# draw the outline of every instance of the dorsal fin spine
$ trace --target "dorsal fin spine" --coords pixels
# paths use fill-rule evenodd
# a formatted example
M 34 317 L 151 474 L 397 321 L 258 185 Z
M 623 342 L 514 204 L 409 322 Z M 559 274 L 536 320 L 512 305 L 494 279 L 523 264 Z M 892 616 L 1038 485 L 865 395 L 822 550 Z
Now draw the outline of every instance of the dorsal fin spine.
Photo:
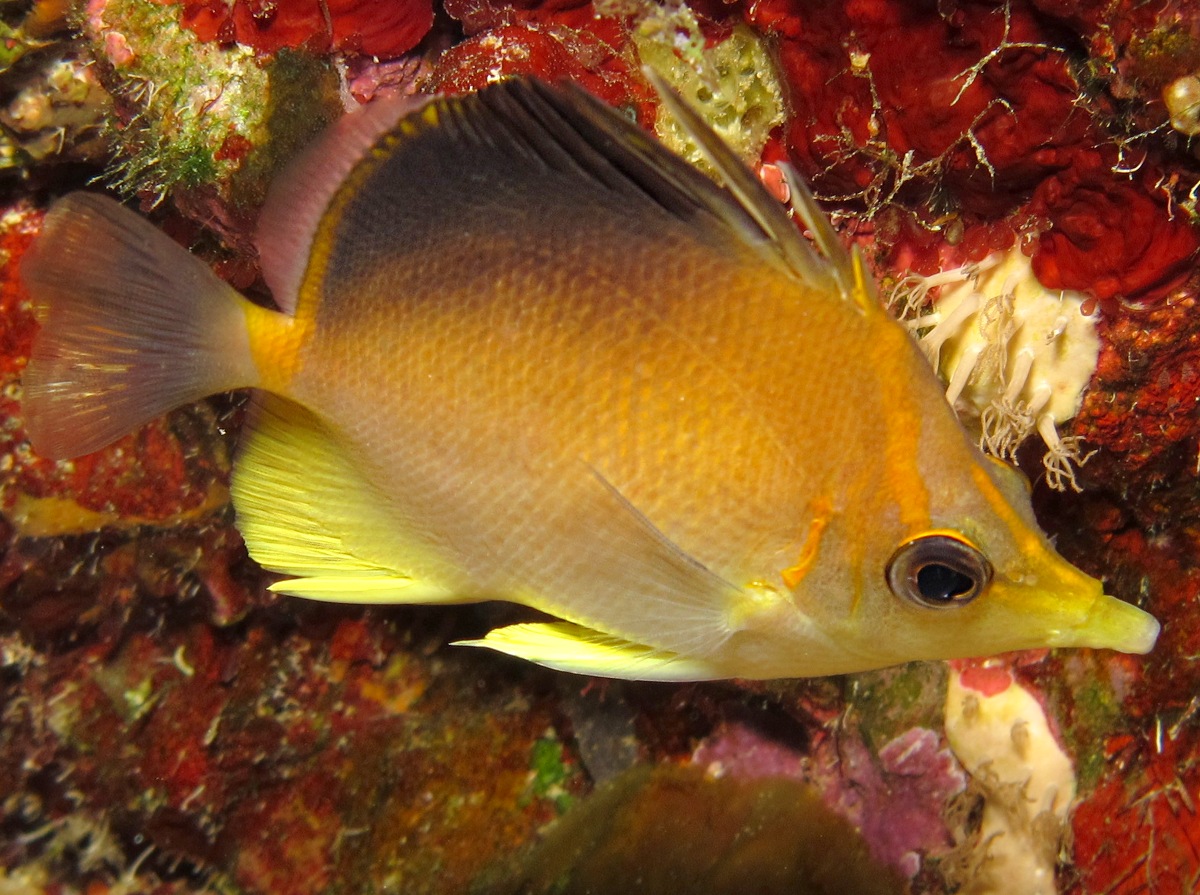
M 852 300 L 866 313 L 883 313 L 883 307 L 879 300 L 876 282 L 865 262 L 860 249 L 856 245 L 850 255 L 852 267 L 853 283 L 851 295 Z
M 844 275 L 847 268 L 836 254 L 837 248 L 845 255 L 830 225 L 802 184 L 798 194 L 802 200 L 807 197 L 807 202 L 794 206 L 802 218 L 813 234 L 816 249 L 799 234 L 785 210 L 741 160 L 656 71 L 646 65 L 642 71 L 654 87 L 663 103 L 716 171 L 725 188 L 754 223 L 780 261 L 800 280 L 814 290 L 837 289 L 844 295 L 848 294 L 848 281 Z

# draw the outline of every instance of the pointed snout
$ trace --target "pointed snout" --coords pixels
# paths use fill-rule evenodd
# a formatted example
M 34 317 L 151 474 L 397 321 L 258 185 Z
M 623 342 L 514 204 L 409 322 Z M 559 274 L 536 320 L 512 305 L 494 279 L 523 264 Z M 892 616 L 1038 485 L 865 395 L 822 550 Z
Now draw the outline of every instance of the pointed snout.
M 1108 595 L 1101 594 L 1094 602 L 1084 618 L 1078 623 L 1057 632 L 1049 645 L 1061 647 L 1083 647 L 1109 649 L 1132 654 L 1146 654 L 1154 647 L 1160 630 L 1160 623 L 1148 613 L 1130 604 Z

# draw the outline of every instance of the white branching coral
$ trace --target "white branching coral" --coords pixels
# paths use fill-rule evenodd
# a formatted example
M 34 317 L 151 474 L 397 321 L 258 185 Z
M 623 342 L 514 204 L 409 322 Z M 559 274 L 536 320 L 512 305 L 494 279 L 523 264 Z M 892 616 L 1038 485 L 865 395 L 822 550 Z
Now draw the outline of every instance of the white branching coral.
M 1017 246 L 1007 252 L 991 254 L 981 261 L 929 276 L 910 274 L 901 280 L 892 294 L 891 306 L 916 335 L 933 365 L 947 383 L 947 398 L 967 424 L 977 426 L 981 449 L 1000 458 L 1013 459 L 1020 444 L 1036 431 L 1047 447 L 1044 462 L 1047 484 L 1056 490 L 1077 489 L 1075 470 L 1092 455 L 1082 452 L 1078 437 L 1059 435 L 1058 427 L 1075 416 L 1097 364 L 1099 348 L 1095 316 L 1084 312 L 1088 297 L 1076 291 L 1048 291 L 1038 283 L 1028 258 Z

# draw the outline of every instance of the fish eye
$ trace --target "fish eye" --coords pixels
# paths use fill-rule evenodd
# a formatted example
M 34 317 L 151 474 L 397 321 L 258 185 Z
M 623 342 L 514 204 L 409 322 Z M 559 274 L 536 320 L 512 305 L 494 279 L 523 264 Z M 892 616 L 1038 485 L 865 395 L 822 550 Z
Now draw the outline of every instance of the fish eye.
M 887 566 L 886 575 L 890 589 L 898 596 L 923 607 L 938 609 L 964 605 L 979 595 L 991 580 L 992 566 L 978 549 L 962 539 L 942 534 L 934 534 L 920 537 L 902 544 L 893 555 Z

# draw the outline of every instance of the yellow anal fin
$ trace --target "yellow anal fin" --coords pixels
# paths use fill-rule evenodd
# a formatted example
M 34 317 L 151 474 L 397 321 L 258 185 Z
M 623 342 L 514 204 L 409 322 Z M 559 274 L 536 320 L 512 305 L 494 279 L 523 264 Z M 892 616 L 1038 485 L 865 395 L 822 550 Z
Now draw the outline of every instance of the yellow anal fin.
M 279 581 L 269 587 L 271 591 L 309 599 L 331 602 L 362 603 L 436 603 L 455 602 L 446 598 L 446 592 L 442 589 L 424 584 L 412 578 L 399 576 L 380 570 L 366 570 L 355 574 L 309 576 Z
M 421 545 L 405 531 L 381 493 L 359 473 L 347 455 L 347 447 L 312 413 L 283 398 L 268 396 L 261 401 L 257 421 L 238 458 L 232 489 L 238 524 L 251 556 L 267 569 L 298 577 L 273 584 L 272 590 L 318 600 L 371 603 L 447 603 L 468 601 L 445 587 L 413 576 L 414 565 L 423 558 Z
M 561 671 L 605 677 L 633 680 L 677 681 L 708 680 L 727 676 L 709 663 L 628 641 L 570 622 L 518 624 L 492 630 L 480 640 L 458 641 L 455 645 L 485 647 Z

